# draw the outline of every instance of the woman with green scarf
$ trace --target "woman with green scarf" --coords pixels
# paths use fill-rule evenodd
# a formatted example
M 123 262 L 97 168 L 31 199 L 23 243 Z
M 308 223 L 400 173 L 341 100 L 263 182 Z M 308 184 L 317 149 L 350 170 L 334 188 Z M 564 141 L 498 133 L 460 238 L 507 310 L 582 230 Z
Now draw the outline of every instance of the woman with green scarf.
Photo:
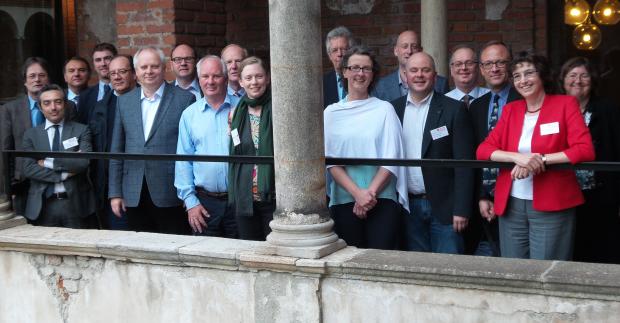
M 273 156 L 273 140 L 270 83 L 269 70 L 261 59 L 256 57 L 248 57 L 240 63 L 240 83 L 246 92 L 233 112 L 230 124 L 231 140 L 230 155 Z M 240 238 L 247 240 L 265 240 L 270 231 L 269 223 L 273 218 L 273 213 L 275 209 L 275 196 L 274 169 L 272 164 L 251 164 L 229 163 L 229 203 L 234 207 Z

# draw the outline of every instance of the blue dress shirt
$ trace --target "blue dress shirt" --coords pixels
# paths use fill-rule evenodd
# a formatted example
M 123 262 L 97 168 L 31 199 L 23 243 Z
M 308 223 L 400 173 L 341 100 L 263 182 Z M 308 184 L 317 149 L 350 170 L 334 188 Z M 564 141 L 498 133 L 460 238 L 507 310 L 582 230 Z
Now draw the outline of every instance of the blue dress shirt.
M 228 94 L 223 104 L 216 110 L 209 105 L 204 97 L 188 107 L 182 114 L 179 125 L 179 132 L 177 148 L 177 154 L 198 155 L 228 155 L 230 139 L 228 121 L 228 115 L 232 108 L 237 106 L 239 98 Z M 186 208 L 190 209 L 199 204 L 195 188 L 200 187 L 210 192 L 227 192 L 227 183 L 228 163 L 220 162 L 204 162 L 176 161 L 175 166 L 175 179 L 174 184 L 177 189 L 177 196 L 184 201 Z

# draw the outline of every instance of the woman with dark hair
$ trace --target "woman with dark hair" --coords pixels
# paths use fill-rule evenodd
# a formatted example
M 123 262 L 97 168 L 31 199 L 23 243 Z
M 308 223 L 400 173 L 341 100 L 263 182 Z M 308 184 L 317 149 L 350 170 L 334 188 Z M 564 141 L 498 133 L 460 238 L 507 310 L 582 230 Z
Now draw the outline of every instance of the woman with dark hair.
M 343 58 L 342 69 L 347 96 L 339 102 L 329 105 L 324 112 L 325 154 L 330 157 L 361 158 L 404 158 L 401 133 L 401 125 L 392 105 L 369 95 L 379 73 L 379 67 L 373 55 L 365 48 L 357 46 L 350 49 Z M 330 197 L 330 213 L 335 223 L 335 232 L 350 245 L 362 248 L 393 249 L 397 247 L 398 233 L 401 221 L 402 207 L 408 210 L 405 167 L 381 166 L 351 166 L 329 165 L 328 170 L 333 179 L 329 184 L 328 190 Z
M 574 259 L 578 261 L 615 263 L 620 263 L 620 233 L 619 203 L 620 199 L 620 174 L 616 172 L 604 172 L 588 170 L 576 170 L 577 178 L 585 198 L 585 203 L 577 208 L 577 224 Z M 577 98 L 582 116 L 590 131 L 596 155 L 596 161 L 620 161 L 620 111 L 610 101 L 594 95 L 598 82 L 596 70 L 589 60 L 583 57 L 574 57 L 565 62 L 561 69 L 559 80 L 562 92 Z
M 230 131 L 231 137 L 230 156 L 239 155 L 273 156 L 273 141 L 272 114 L 269 70 L 265 63 L 260 58 L 252 56 L 243 60 L 240 65 L 240 84 L 247 93 L 240 100 L 235 110 L 231 111 Z M 229 163 L 229 201 L 235 211 L 240 239 L 264 241 L 270 232 L 269 222 L 273 219 L 273 213 L 275 209 L 275 182 L 273 165 L 269 164 L 255 165 L 251 164 Z
M 582 118 L 577 101 L 574 97 L 546 94 L 552 83 L 547 61 L 544 57 L 522 52 L 510 65 L 514 87 L 524 99 L 507 103 L 496 126 L 477 150 L 477 158 L 516 164 L 512 169 L 501 169 L 497 178 L 495 196 L 495 213 L 499 215 L 500 247 L 502 257 L 554 260 L 570 260 L 572 256 L 575 227 L 575 207 L 585 202 L 573 170 L 546 170 L 547 165 L 563 163 L 577 163 L 594 159 L 594 150 L 589 132 Z

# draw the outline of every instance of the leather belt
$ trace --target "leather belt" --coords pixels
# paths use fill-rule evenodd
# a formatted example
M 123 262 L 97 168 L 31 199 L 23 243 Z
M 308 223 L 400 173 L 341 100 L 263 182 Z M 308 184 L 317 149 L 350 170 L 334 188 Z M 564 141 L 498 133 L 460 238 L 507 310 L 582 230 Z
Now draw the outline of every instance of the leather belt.
M 59 193 L 52 193 L 52 195 L 48 198 L 51 199 L 63 200 L 68 198 L 68 194 L 66 192 L 63 192 Z
M 210 192 L 201 187 L 196 187 L 195 189 L 198 195 L 201 195 L 210 197 L 218 199 L 224 200 L 228 198 L 228 192 Z
M 413 194 L 409 193 L 408 195 L 410 199 L 428 199 L 427 195 L 426 193 L 418 194 Z

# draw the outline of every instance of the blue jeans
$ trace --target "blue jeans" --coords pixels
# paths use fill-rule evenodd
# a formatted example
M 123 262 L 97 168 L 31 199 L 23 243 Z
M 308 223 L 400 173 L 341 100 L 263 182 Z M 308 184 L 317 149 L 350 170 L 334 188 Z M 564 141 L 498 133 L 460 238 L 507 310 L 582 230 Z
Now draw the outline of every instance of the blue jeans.
M 462 235 L 454 231 L 452 224 L 447 225 L 442 223 L 432 215 L 430 202 L 426 199 L 412 198 L 410 202 L 411 215 L 405 217 L 405 232 L 407 250 L 412 251 L 459 254 L 464 254 L 464 243 Z

